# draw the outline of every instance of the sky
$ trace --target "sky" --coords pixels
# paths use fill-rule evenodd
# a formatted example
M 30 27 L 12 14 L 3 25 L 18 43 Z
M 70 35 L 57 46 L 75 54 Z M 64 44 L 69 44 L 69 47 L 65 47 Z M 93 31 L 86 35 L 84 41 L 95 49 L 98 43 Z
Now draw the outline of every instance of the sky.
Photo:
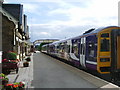
M 30 39 L 32 42 L 39 39 L 62 39 L 74 37 L 80 35 L 86 31 L 92 28 L 96 28 L 108 26 L 118 26 L 118 3 L 120 0 L 4 0 L 4 3 L 10 3 L 21 4 L 23 5 L 24 13 L 25 14 L 27 15 L 27 22 L 29 27 L 30 35 Z

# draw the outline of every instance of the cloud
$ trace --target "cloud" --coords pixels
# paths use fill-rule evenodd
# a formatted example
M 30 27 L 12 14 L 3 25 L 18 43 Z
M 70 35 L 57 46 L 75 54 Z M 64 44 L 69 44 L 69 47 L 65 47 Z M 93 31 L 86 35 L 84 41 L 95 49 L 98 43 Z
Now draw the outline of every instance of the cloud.
M 30 25 L 31 29 L 32 28 L 30 36 L 32 37 L 31 41 L 33 41 L 37 39 L 63 39 L 73 37 L 80 35 L 87 30 L 93 26 L 88 25 L 84 26 L 70 26 L 62 25 L 48 24 L 33 24 L 35 25 Z
M 35 4 L 29 3 L 23 3 L 24 12 L 35 13 L 37 13 L 39 8 L 38 4 L 33 3 Z
M 81 34 L 87 30 L 91 28 L 97 28 L 102 26 L 117 25 L 118 21 L 118 1 L 120 0 L 33 0 L 16 0 L 16 2 L 22 2 L 24 5 L 25 12 L 27 12 L 28 17 L 28 21 L 30 28 L 30 32 L 32 42 L 33 41 L 37 39 L 44 38 L 56 38 L 63 39 L 66 37 L 71 37 L 76 36 Z M 8 2 L 15 2 L 15 0 L 5 0 Z
M 38 12 L 42 14 L 43 15 L 42 17 L 46 16 L 45 17 L 43 21 L 41 17 L 40 23 L 41 23 L 46 20 L 46 22 L 45 23 L 50 25 L 54 24 L 59 25 L 73 26 L 84 25 L 90 25 L 88 24 L 93 25 L 99 26 L 112 25 L 117 25 L 117 16 L 118 18 L 117 9 L 117 0 L 116 1 L 112 0 L 105 0 L 107 1 L 99 0 L 91 0 L 89 1 L 87 0 L 87 2 L 82 0 L 78 0 L 80 1 L 76 3 L 84 4 L 88 5 L 85 7 L 77 6 L 69 2 L 58 0 L 60 1 L 53 2 L 53 3 L 58 5 L 59 6 L 54 9 L 52 9 L 48 11 L 46 11 L 47 14 L 46 15 L 42 13 L 42 11 L 38 11 L 38 6 L 35 4 L 31 10 L 30 8 L 26 6 L 29 9 L 25 11 L 30 11 L 32 12 L 33 10 L 34 14 L 38 14 Z M 35 23 L 36 22 L 40 19 L 36 19 Z M 51 18 L 51 19 L 50 21 L 47 17 Z M 39 10 L 40 10 L 41 7 L 39 5 Z M 63 15 L 63 16 L 61 19 L 60 17 Z M 114 19 L 110 17 L 115 17 Z M 106 8 L 106 4 L 107 2 L 107 6 Z M 49 6 L 47 7 L 50 7 L 50 5 L 48 4 Z M 33 5 L 29 5 L 27 6 L 31 6 Z M 107 22 L 110 21 L 112 22 Z
M 10 2 L 19 3 L 33 3 L 46 2 L 60 2 L 64 0 L 5 0 L 5 2 L 7 2 L 12 3 Z M 72 0 L 65 0 L 63 1 L 72 2 L 78 2 L 82 0 L 74 0 L 76 1 Z
M 40 32 L 41 35 L 46 35 L 49 36 L 47 35 L 51 36 L 52 35 L 47 32 Z
M 113 0 L 105 0 L 107 1 L 101 0 L 91 0 L 91 3 L 86 4 L 89 6 L 83 8 L 82 6 L 82 9 L 79 5 L 79 7 L 71 4 L 69 3 L 61 2 L 63 3 L 62 5 L 64 6 L 65 4 L 65 7 L 59 7 L 58 9 L 53 10 L 48 13 L 50 15 L 54 15 L 63 14 L 69 17 L 69 20 L 67 21 L 61 22 L 63 21 L 55 21 L 55 23 L 57 22 L 65 25 L 66 24 L 71 26 L 72 25 L 76 25 L 80 24 L 81 25 L 85 25 L 90 24 L 99 26 L 100 24 L 100 26 L 103 25 L 109 25 L 114 24 L 114 25 L 116 24 L 117 26 L 117 18 L 114 18 L 114 19 L 110 17 L 117 17 L 118 14 L 116 13 L 118 13 L 117 6 L 118 1 L 116 0 L 117 1 Z M 82 3 L 86 3 L 84 0 Z M 107 22 L 110 21 L 112 22 Z M 60 4 L 61 6 L 61 3 Z
M 39 37 L 33 37 L 33 39 L 36 38 L 56 38 L 63 39 L 72 37 L 80 35 L 86 31 L 92 28 L 97 28 L 102 26 L 117 25 L 117 6 L 114 6 L 118 3 L 117 2 L 113 2 L 113 0 L 109 0 L 110 2 L 109 2 L 103 3 L 103 0 L 99 1 L 97 0 L 90 0 L 92 1 L 86 4 L 88 6 L 82 7 L 76 6 L 70 3 L 64 2 L 63 1 L 59 3 L 57 1 L 58 8 L 48 11 L 48 16 L 55 16 L 64 15 L 68 17 L 68 19 L 64 21 L 62 20 L 56 20 L 55 18 L 52 20 L 43 24 L 31 24 L 32 27 L 37 27 L 33 29 L 35 29 L 39 28 L 39 31 L 42 32 L 46 32 L 50 34 L 50 36 L 41 35 L 41 37 L 39 33 Z M 87 3 L 85 2 L 80 2 L 83 3 Z M 107 3 L 107 7 L 106 8 L 106 3 Z M 98 3 L 96 2 L 98 1 Z M 63 3 L 65 4 L 62 4 Z

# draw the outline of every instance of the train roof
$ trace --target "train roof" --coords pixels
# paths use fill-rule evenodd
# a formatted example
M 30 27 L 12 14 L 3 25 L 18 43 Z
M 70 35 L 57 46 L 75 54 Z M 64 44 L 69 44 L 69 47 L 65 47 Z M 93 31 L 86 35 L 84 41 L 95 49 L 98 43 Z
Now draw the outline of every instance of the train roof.
M 117 26 L 109 26 L 105 27 L 101 27 L 97 29 L 91 30 L 90 28 L 91 32 L 87 33 L 85 33 L 81 35 L 74 37 L 72 38 L 76 39 L 82 36 L 84 36 L 92 34 L 96 34 L 101 31 L 108 28 L 115 27 L 119 27 Z M 71 37 L 70 39 L 72 39 Z
M 105 27 L 101 27 L 90 32 L 91 33 L 83 34 L 86 35 L 93 33 L 97 33 L 103 30 L 104 29 L 114 27 L 119 27 L 117 26 L 109 26 Z

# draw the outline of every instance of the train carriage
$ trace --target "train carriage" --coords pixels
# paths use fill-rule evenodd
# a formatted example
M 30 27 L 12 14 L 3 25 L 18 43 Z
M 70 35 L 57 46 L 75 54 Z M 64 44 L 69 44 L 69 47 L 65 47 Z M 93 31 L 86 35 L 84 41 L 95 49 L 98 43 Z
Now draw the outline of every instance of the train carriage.
M 58 57 L 68 61 L 72 63 L 76 66 L 78 67 L 82 67 L 88 69 L 96 71 L 101 74 L 113 73 L 115 72 L 120 73 L 120 27 L 114 26 L 109 26 L 107 27 L 100 28 L 93 30 L 95 29 L 92 29 L 88 31 L 82 35 L 72 38 L 61 41 L 58 41 L 49 45 L 50 46 L 46 48 L 46 53 L 50 48 L 51 46 L 55 46 L 54 49 L 54 53 L 51 55 L 54 55 Z

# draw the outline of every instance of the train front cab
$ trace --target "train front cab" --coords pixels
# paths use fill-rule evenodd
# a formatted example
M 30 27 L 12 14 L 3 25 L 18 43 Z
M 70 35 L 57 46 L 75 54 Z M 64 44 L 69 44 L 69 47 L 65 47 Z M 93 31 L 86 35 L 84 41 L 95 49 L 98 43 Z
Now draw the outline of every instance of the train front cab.
M 97 54 L 98 52 L 97 59 L 97 71 L 102 74 L 106 74 L 110 73 L 110 74 L 115 72 L 118 71 L 116 72 L 120 71 L 120 28 L 118 27 L 108 27 L 110 28 L 106 28 L 98 33 L 98 50 Z

